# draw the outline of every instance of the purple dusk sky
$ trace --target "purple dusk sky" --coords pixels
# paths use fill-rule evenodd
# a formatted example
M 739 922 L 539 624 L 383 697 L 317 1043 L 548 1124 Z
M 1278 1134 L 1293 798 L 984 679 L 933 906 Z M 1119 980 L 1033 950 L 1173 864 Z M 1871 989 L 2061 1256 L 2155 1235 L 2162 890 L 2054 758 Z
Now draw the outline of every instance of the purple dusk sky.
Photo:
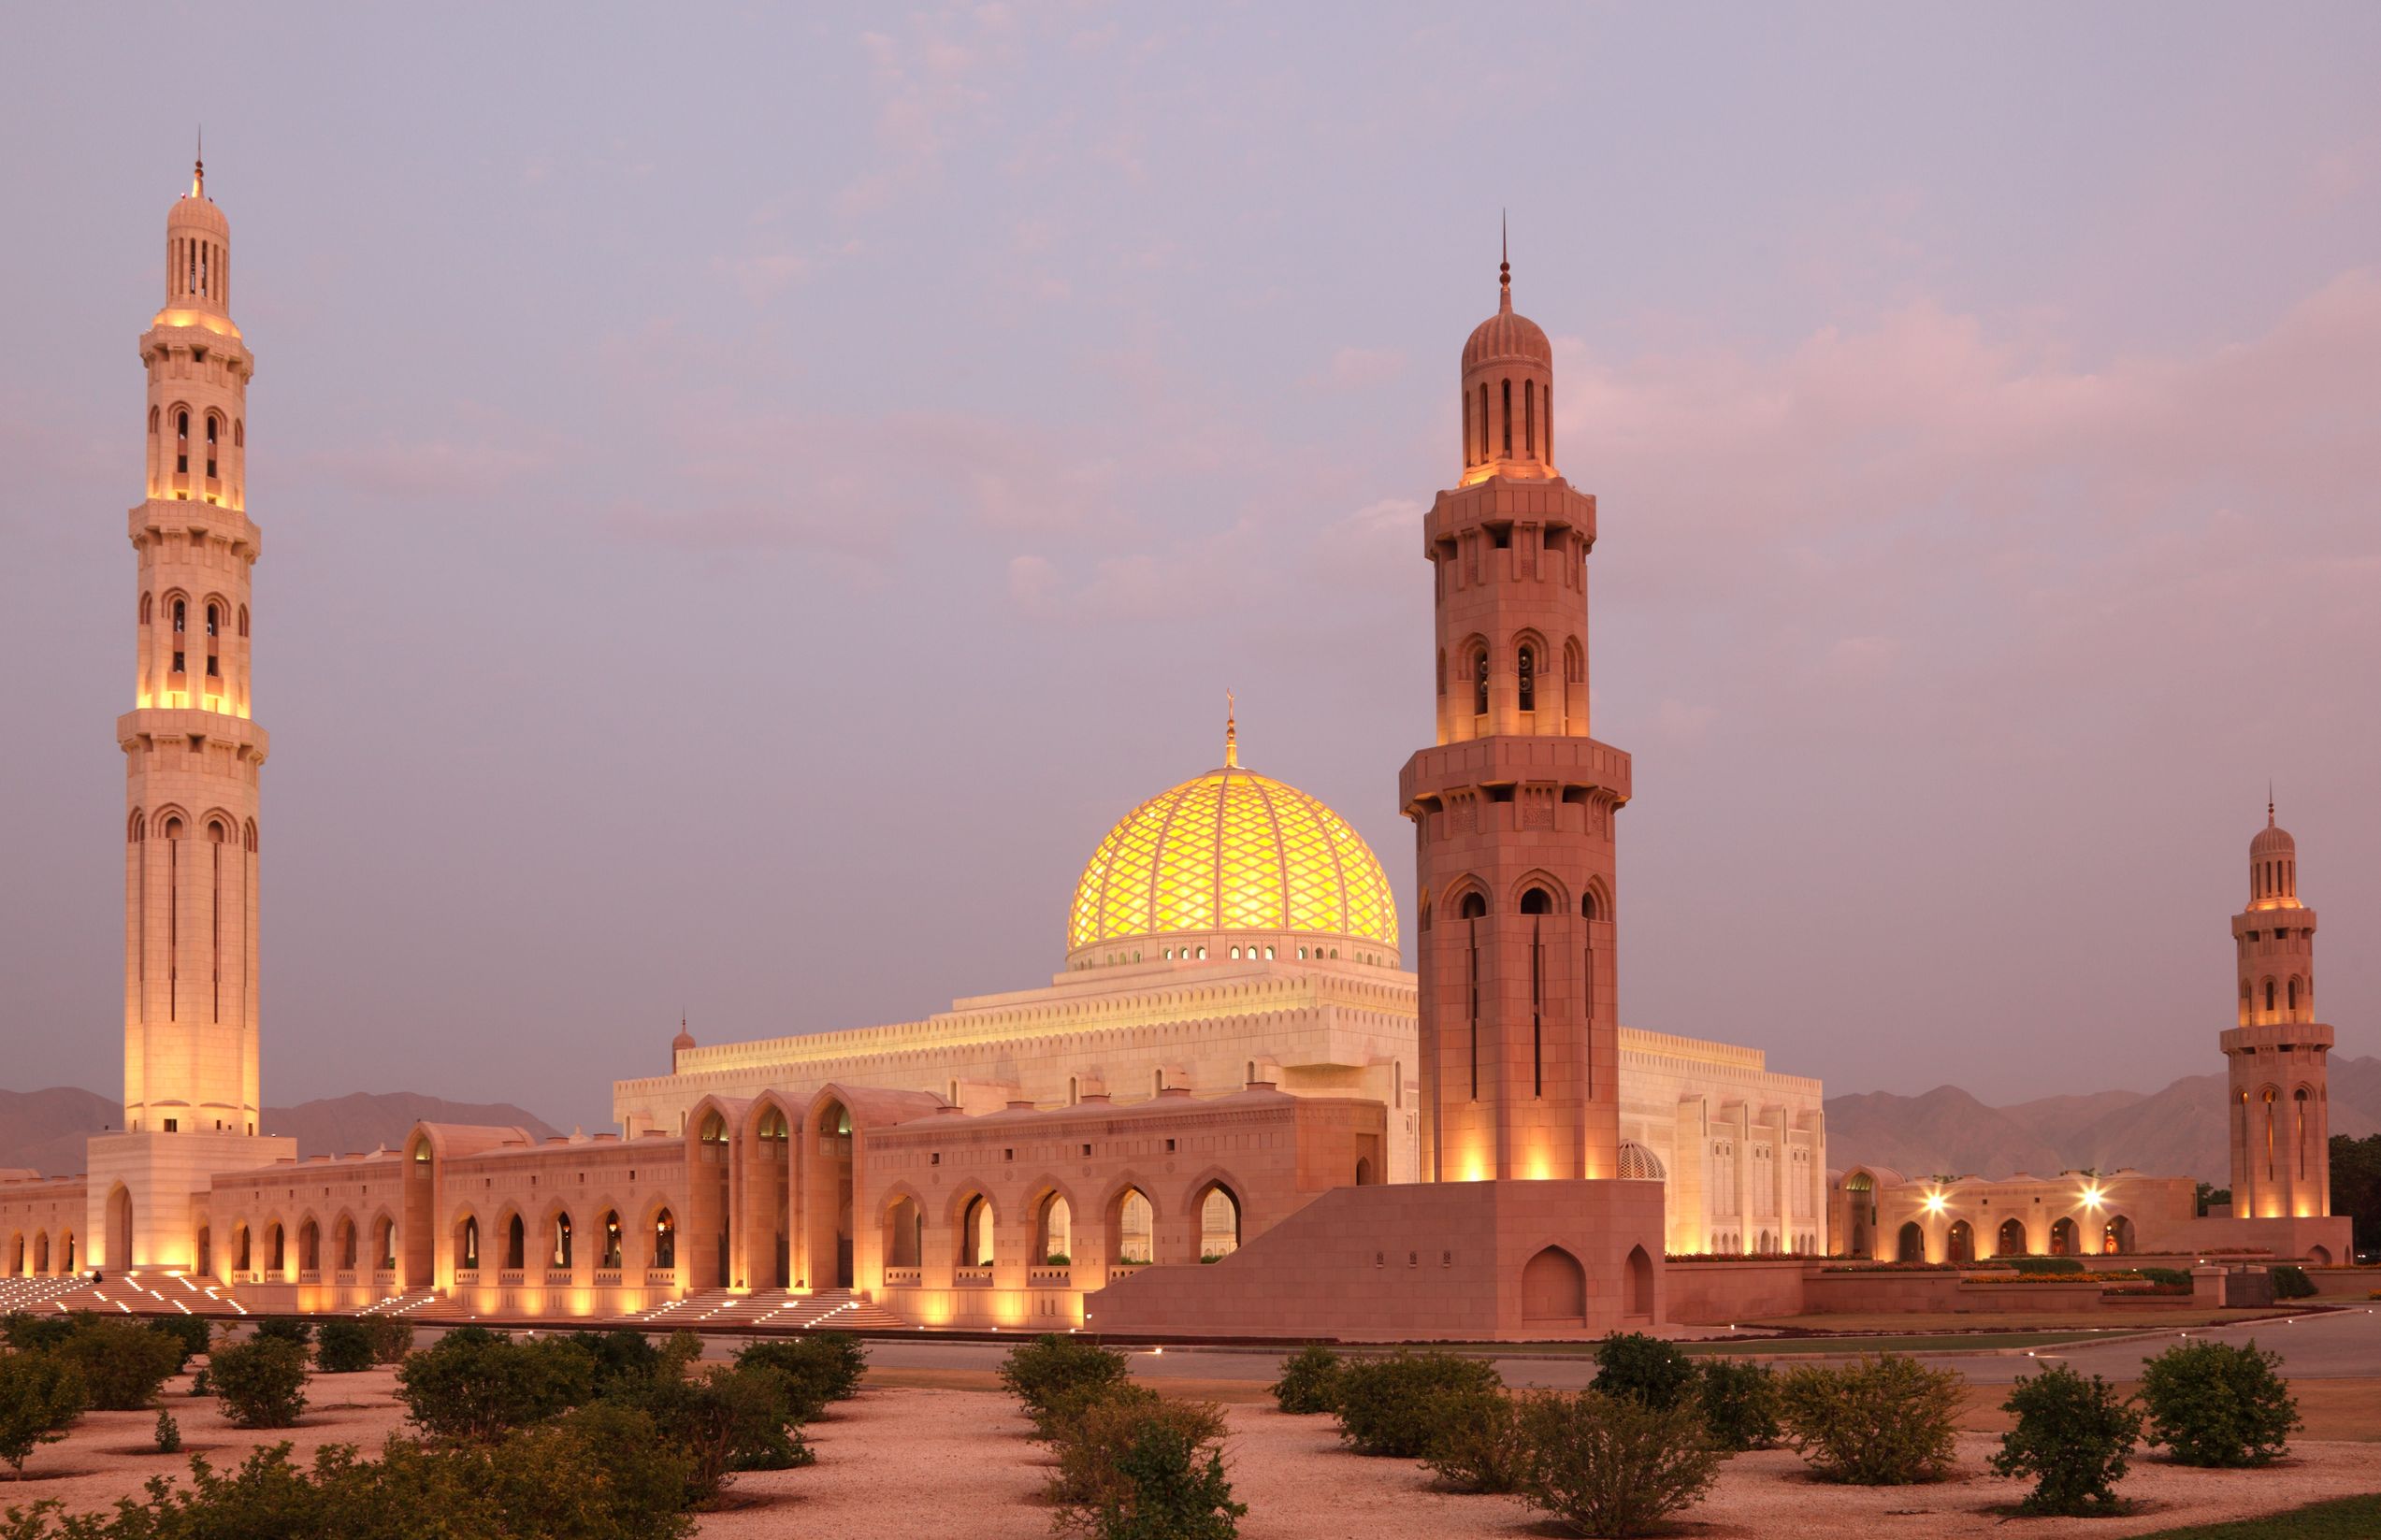
M 1383 856 L 1410 928 L 1413 861 L 1395 772 L 1431 735 L 1429 586 L 1418 523 L 1458 468 L 1457 351 L 1494 303 L 1497 210 L 1511 209 L 1517 303 L 1556 339 L 1562 468 L 1602 504 L 1592 577 L 1596 735 L 1636 754 L 1638 799 L 1621 820 L 1621 999 L 1629 1025 L 1749 1043 L 1840 1091 L 1960 1084 L 1994 1101 L 2215 1071 L 2246 853 L 2272 775 L 2321 918 L 2319 1004 L 2345 1056 L 2381 1051 L 2381 8 L 2089 7 L 983 7 L 930 12 L 662 7 L 627 23 L 575 7 L 33 7 L 13 16 L 1 177 L 14 334 L 0 407 L 13 833 L 0 902 L 7 1086 L 121 1088 L 122 763 L 111 724 L 131 703 L 142 378 L 134 343 L 162 298 L 163 224 L 204 120 L 210 189 L 233 224 L 234 309 L 260 361 L 250 400 L 259 720 L 274 735 L 263 801 L 267 1100 L 410 1087 L 602 1127 L 613 1077 L 661 1071 L 682 1007 L 703 1042 L 899 1021 L 1056 971 L 1072 883 L 1103 832 L 1135 802 L 1219 760 L 1223 691 L 1239 693 L 1244 760 L 1338 807 Z

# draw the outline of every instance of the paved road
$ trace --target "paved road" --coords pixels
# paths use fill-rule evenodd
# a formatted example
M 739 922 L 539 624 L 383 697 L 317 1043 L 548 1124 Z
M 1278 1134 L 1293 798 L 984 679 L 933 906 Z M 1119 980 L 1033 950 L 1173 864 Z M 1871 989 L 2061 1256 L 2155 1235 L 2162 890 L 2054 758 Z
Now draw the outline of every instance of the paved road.
M 2192 1329 L 2188 1334 L 2236 1343 L 2250 1341 L 2283 1353 L 2285 1374 L 2302 1378 L 2381 1377 L 2381 1314 L 2359 1308 L 2340 1313 L 2241 1326 Z M 2005 1384 L 2053 1360 L 2114 1379 L 2137 1378 L 2141 1363 L 2183 1337 L 2172 1332 L 2100 1345 L 2072 1344 L 2037 1349 L 2037 1356 L 1986 1352 L 1933 1357 L 1932 1361 L 1956 1367 L 1977 1384 Z M 1133 1349 L 1133 1372 L 1143 1378 L 1269 1381 L 1278 1374 L 1279 1353 L 1251 1348 L 1175 1348 L 1159 1353 Z M 869 1344 L 872 1363 L 887 1369 L 993 1370 L 1009 1349 L 1004 1345 L 967 1341 L 877 1339 Z M 1496 1360 L 1508 1385 L 1567 1389 L 1582 1388 L 1594 1376 L 1594 1363 L 1582 1355 L 1571 1358 L 1510 1358 Z M 1820 1361 L 1798 1355 L 1787 1361 Z

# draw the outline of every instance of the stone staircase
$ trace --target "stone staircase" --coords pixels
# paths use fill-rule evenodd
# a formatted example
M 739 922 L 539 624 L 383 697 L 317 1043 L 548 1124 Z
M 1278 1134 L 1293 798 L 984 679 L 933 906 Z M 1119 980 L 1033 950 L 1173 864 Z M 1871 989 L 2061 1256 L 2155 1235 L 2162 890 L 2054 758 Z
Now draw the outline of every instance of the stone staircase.
M 88 1275 L 0 1280 L 0 1315 L 14 1312 L 115 1311 L 124 1314 L 236 1317 L 247 1314 L 220 1284 L 160 1272 L 134 1272 L 95 1281 Z
M 737 1295 L 724 1289 L 705 1290 L 628 1317 L 628 1321 L 641 1326 L 671 1329 L 718 1330 L 743 1327 L 770 1330 L 904 1330 L 910 1324 L 891 1311 L 840 1288 L 801 1292 L 780 1289 L 761 1289 Z

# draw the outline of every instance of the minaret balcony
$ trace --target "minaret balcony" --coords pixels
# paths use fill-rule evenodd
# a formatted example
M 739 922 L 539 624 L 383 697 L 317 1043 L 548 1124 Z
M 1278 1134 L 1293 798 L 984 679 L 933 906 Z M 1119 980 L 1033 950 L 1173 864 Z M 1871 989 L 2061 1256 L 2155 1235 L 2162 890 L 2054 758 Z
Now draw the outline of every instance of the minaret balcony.
M 1604 797 L 1617 806 L 1629 800 L 1633 781 L 1632 759 L 1627 753 L 1588 737 L 1494 735 L 1437 745 L 1417 752 L 1400 773 L 1401 805 L 1410 810 L 1420 801 L 1460 788 L 1555 784 L 1561 785 L 1567 797 L 1574 793 Z
M 2226 1029 L 2220 1035 L 2221 1051 L 2228 1056 L 2278 1054 L 2301 1050 L 2325 1053 L 2334 1044 L 2334 1029 L 2329 1025 L 2303 1022 L 2269 1024 Z
M 128 536 L 137 548 L 156 542 L 167 533 L 195 532 L 226 543 L 252 563 L 261 555 L 261 534 L 244 511 L 210 498 L 197 499 L 161 495 L 145 500 L 128 510 Z
M 128 751 L 146 741 L 195 738 L 231 745 L 238 758 L 261 764 L 269 751 L 269 737 L 266 730 L 248 718 L 220 712 L 171 706 L 152 706 L 127 712 L 118 718 L 119 746 Z

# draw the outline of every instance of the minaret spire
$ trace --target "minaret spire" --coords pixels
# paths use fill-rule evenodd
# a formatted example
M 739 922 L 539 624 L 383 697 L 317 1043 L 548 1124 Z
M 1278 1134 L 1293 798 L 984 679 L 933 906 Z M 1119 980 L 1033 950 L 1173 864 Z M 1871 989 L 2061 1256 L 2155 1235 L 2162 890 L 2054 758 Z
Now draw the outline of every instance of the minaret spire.
M 194 178 L 191 197 L 203 197 L 204 166 L 203 162 L 203 124 L 198 128 L 196 150 L 194 166 Z
M 1227 724 L 1225 748 L 1225 765 L 1227 769 L 1238 768 L 1236 742 L 1236 702 L 1233 692 L 1227 690 Z
M 1500 312 L 1508 313 L 1511 312 L 1508 219 L 1505 211 L 1500 209 Z

